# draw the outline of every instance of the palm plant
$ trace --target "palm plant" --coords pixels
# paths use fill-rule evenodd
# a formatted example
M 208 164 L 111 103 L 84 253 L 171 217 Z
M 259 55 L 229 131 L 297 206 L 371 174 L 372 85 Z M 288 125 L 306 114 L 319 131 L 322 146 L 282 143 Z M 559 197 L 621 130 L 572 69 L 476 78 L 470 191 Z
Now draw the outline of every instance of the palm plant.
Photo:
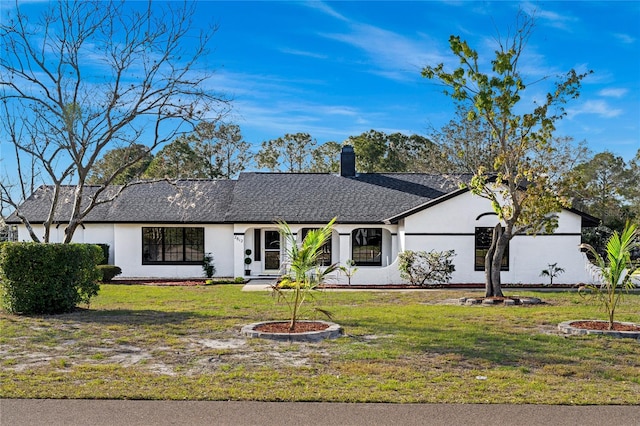
M 550 281 L 549 285 L 553 285 L 553 279 L 561 274 L 565 272 L 564 268 L 558 267 L 557 262 L 552 264 L 548 264 L 548 269 L 542 270 L 540 276 L 545 276 L 549 277 Z
M 586 286 L 600 301 L 608 314 L 609 320 L 609 330 L 613 330 L 615 310 L 623 293 L 635 287 L 634 279 L 640 277 L 640 266 L 635 265 L 631 260 L 631 251 L 640 245 L 640 236 L 636 225 L 627 223 L 621 234 L 616 231 L 609 239 L 606 245 L 606 260 L 590 245 L 582 243 L 581 248 L 585 249 L 592 255 L 595 262 L 594 267 L 597 276 L 602 282 L 601 286 L 593 285 Z
M 337 268 L 337 264 L 321 267 L 318 259 L 323 245 L 331 238 L 332 228 L 336 218 L 334 218 L 322 228 L 309 231 L 300 245 L 297 241 L 296 237 L 286 222 L 279 222 L 279 228 L 285 240 L 285 252 L 284 267 L 285 273 L 282 278 L 289 281 L 288 290 L 274 284 L 273 289 L 280 300 L 285 302 L 289 309 L 290 314 L 289 331 L 294 331 L 303 304 L 312 295 L 312 291 L 325 281 L 328 275 L 334 272 Z M 326 310 L 316 309 L 324 314 L 329 315 Z

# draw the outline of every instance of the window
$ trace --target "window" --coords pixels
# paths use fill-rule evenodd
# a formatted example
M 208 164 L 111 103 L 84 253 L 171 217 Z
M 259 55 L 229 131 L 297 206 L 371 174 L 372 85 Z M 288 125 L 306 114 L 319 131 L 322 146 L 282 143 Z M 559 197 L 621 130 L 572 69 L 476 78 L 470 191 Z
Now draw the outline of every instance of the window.
M 491 245 L 492 240 L 493 228 L 491 227 L 477 227 L 475 230 L 475 271 L 484 271 L 485 267 L 485 257 Z M 508 243 L 503 256 L 501 267 L 502 271 L 509 271 L 509 245 Z
M 359 266 L 382 266 L 382 228 L 361 228 L 353 231 L 352 234 L 352 260 Z
M 318 264 L 321 266 L 327 266 L 331 265 L 332 257 L 331 251 L 332 245 L 331 236 L 326 243 L 322 246 L 318 255 Z M 309 231 L 320 229 L 318 228 L 302 228 L 301 235 L 303 241 L 306 237 Z
M 143 255 L 142 264 L 201 264 L 204 256 L 204 228 L 200 228 L 190 227 L 186 228 L 176 227 L 142 227 L 142 251 Z

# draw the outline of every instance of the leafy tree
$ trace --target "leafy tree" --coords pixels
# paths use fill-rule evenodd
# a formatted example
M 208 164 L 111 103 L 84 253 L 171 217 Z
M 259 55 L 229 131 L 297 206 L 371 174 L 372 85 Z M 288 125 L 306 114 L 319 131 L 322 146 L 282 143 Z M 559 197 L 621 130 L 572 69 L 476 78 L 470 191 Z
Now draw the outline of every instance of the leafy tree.
M 174 179 L 205 178 L 213 178 L 218 177 L 219 173 L 216 169 L 212 168 L 208 159 L 198 154 L 192 147 L 192 139 L 188 136 L 182 136 L 164 147 L 156 155 L 142 176 L 146 179 L 161 179 L 165 178 Z
M 34 242 L 39 240 L 19 207 L 34 180 L 53 185 L 50 210 L 45 225 L 44 241 L 49 242 L 49 230 L 56 214 L 63 183 L 74 181 L 64 242 L 70 242 L 76 229 L 96 205 L 112 201 L 126 186 L 115 189 L 111 184 L 132 165 L 145 157 L 146 153 L 131 157 L 110 173 L 101 178 L 102 183 L 88 195 L 85 186 L 96 164 L 111 146 L 127 147 L 144 142 L 151 151 L 172 140 L 194 123 L 215 113 L 222 114 L 228 102 L 223 97 L 207 89 L 205 82 L 210 74 L 201 70 L 197 63 L 207 54 L 207 45 L 215 33 L 215 28 L 208 28 L 198 33 L 193 31 L 194 2 L 146 6 L 126 2 L 60 0 L 49 2 L 39 19 L 25 14 L 22 7 L 30 7 L 17 2 L 11 18 L 0 23 L 0 46 L 4 47 L 0 60 L 0 102 L 8 120 L 2 120 L 0 137 L 14 145 L 16 156 L 14 174 L 22 177 L 17 183 L 7 176 L 0 179 L 0 195 L 4 202 L 17 210 L 17 215 L 26 225 Z
M 194 150 L 197 154 L 206 159 L 210 166 L 212 178 L 219 176 L 228 179 L 235 177 L 247 168 L 251 159 L 250 144 L 243 139 L 239 126 L 232 124 L 218 124 L 211 122 L 200 122 L 192 135 L 195 141 Z
M 627 168 L 624 159 L 606 151 L 597 154 L 590 160 L 579 165 L 572 170 L 569 175 L 574 204 L 578 207 L 601 219 L 604 226 L 614 229 L 621 229 L 627 219 L 623 208 L 625 204 L 625 188 L 635 186 L 631 180 L 631 172 Z
M 262 168 L 266 168 L 272 171 L 280 171 L 300 173 L 310 169 L 312 160 L 312 154 L 317 144 L 316 140 L 306 133 L 298 133 L 294 134 L 285 134 L 284 137 L 262 142 L 261 148 L 256 157 L 258 167 Z
M 437 152 L 442 160 L 436 163 L 435 167 L 438 173 L 473 173 L 482 168 L 491 170 L 494 159 L 497 155 L 497 145 L 494 140 L 489 126 L 481 120 L 467 120 L 469 109 L 459 104 L 456 111 L 456 117 L 438 131 L 433 131 L 431 138 L 438 147 Z
M 628 162 L 627 165 L 628 180 L 629 184 L 622 188 L 622 194 L 628 202 L 629 219 L 636 223 L 640 223 L 640 150 L 639 148 L 635 156 L 635 157 Z
M 353 146 L 356 154 L 356 170 L 366 173 L 381 172 L 434 172 L 434 152 L 436 147 L 428 138 L 418 135 L 407 135 L 397 132 L 390 135 L 373 129 L 358 136 L 350 136 L 344 143 Z
M 407 135 L 400 133 L 394 133 L 388 136 L 388 147 L 384 167 L 389 172 L 413 172 L 432 173 L 435 171 L 434 164 L 438 162 L 434 160 L 434 154 L 437 149 L 436 145 L 426 137 L 419 135 Z
M 460 66 L 448 72 L 442 64 L 423 67 L 422 76 L 437 80 L 445 86 L 445 93 L 457 103 L 469 108 L 468 121 L 480 120 L 483 127 L 490 129 L 492 146 L 496 146 L 492 166 L 479 166 L 469 185 L 471 193 L 489 199 L 500 220 L 494 229 L 491 246 L 485 258 L 486 297 L 503 296 L 500 273 L 501 260 L 508 243 L 516 234 L 550 232 L 557 226 L 557 212 L 570 204 L 557 184 L 557 174 L 573 158 L 567 157 L 566 140 L 553 138 L 554 124 L 565 115 L 563 105 L 569 100 L 578 97 L 582 79 L 587 75 L 570 70 L 546 96 L 542 103 L 536 103 L 529 108 L 521 104 L 521 95 L 526 86 L 519 68 L 519 61 L 534 25 L 533 17 L 519 13 L 515 35 L 499 40 L 490 71 L 481 69 L 478 53 L 458 36 L 451 36 L 449 42 L 452 55 L 459 60 Z
M 319 173 L 338 173 L 340 170 L 340 156 L 341 146 L 338 142 L 330 141 L 317 147 L 312 153 L 312 162 L 309 171 Z
M 115 174 L 115 177 L 111 180 L 111 184 L 121 185 L 126 184 L 138 178 L 140 178 L 151 162 L 153 157 L 147 146 L 139 144 L 135 144 L 121 148 L 115 148 L 106 152 L 102 158 L 96 162 L 87 180 L 87 183 L 93 185 L 103 184 L 108 179 Z M 130 165 L 119 173 L 114 172 L 120 168 L 123 163 Z
M 356 157 L 356 168 L 359 172 L 368 173 L 379 172 L 383 171 L 384 158 L 387 151 L 387 139 L 384 133 L 375 130 L 371 130 L 358 136 L 350 136 L 344 143 L 353 146 Z

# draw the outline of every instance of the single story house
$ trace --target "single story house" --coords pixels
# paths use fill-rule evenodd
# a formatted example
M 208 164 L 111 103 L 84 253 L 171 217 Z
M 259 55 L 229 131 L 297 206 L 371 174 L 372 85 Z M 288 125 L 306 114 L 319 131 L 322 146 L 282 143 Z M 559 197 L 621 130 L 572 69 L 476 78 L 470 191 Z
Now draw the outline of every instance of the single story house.
M 341 153 L 341 174 L 243 172 L 236 180 L 184 180 L 176 182 L 149 182 L 128 187 L 112 202 L 98 206 L 86 218 L 74 235 L 74 242 L 105 243 L 110 246 L 110 262 L 122 268 L 122 277 L 150 277 L 181 278 L 202 276 L 202 259 L 205 252 L 213 255 L 217 276 L 276 276 L 280 270 L 284 243 L 277 229 L 276 221 L 286 221 L 300 241 L 309 229 L 320 227 L 337 216 L 331 240 L 324 248 L 323 262 L 345 264 L 352 259 L 359 269 L 351 280 L 352 284 L 387 284 L 402 283 L 398 268 L 398 254 L 405 250 L 455 250 L 453 283 L 484 283 L 484 255 L 490 241 L 490 231 L 499 220 L 488 201 L 458 186 L 455 179 L 440 175 L 405 173 L 356 173 L 354 149 L 346 146 Z M 511 240 L 503 264 L 502 283 L 534 284 L 547 282 L 539 273 L 555 262 L 566 271 L 554 280 L 559 283 L 591 282 L 585 256 L 579 249 L 582 227 L 597 225 L 595 218 L 572 209 L 566 209 L 559 213 L 559 225 L 553 234 L 533 236 L 519 235 Z M 51 187 L 41 186 L 19 207 L 37 232 L 41 232 L 50 205 Z M 51 242 L 62 241 L 71 201 L 62 196 L 51 238 Z M 23 242 L 31 239 L 15 213 L 7 221 L 18 226 L 18 239 Z M 337 275 L 335 281 L 346 284 L 347 276 Z

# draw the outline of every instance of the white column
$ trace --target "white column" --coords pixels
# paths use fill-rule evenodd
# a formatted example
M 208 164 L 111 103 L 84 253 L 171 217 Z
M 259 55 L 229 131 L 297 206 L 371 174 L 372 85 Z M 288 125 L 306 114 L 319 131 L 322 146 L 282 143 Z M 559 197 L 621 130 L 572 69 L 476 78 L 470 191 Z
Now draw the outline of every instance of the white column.
M 236 229 L 234 229 L 233 244 L 233 265 L 234 277 L 240 277 L 244 276 L 244 253 L 245 247 L 244 243 L 245 237 L 245 232 L 240 232 Z

